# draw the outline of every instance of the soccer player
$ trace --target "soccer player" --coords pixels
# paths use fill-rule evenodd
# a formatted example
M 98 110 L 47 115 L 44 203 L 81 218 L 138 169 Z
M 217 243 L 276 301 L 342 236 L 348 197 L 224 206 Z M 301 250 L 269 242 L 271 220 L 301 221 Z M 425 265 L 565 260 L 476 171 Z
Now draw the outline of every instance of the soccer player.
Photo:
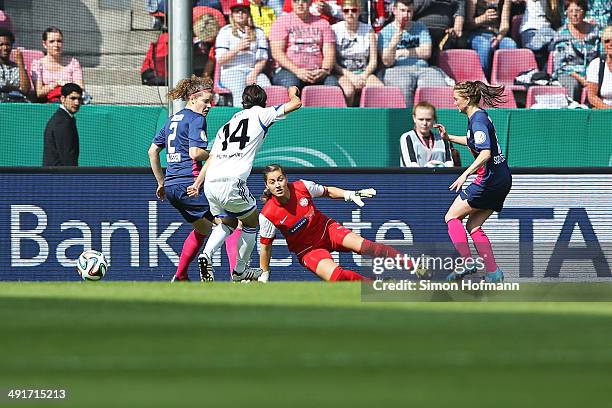
M 203 193 L 192 197 L 187 196 L 187 187 L 192 184 L 202 167 L 202 161 L 208 160 L 206 125 L 205 117 L 210 109 L 213 98 L 212 80 L 192 76 L 191 78 L 182 80 L 167 94 L 171 100 L 182 99 L 187 101 L 186 107 L 169 118 L 164 126 L 156 135 L 148 151 L 151 167 L 157 181 L 156 196 L 161 200 L 167 199 L 194 228 L 185 241 L 180 256 L 178 267 L 172 281 L 188 281 L 188 265 L 195 257 L 213 225 L 214 218 L 209 210 Z M 166 148 L 167 169 L 164 177 L 160 161 L 160 152 Z M 213 280 L 214 276 L 210 274 L 201 274 L 201 281 Z
M 354 233 L 318 210 L 313 202 L 313 198 L 322 197 L 352 201 L 360 207 L 364 205 L 362 198 L 372 198 L 377 192 L 373 189 L 354 191 L 344 190 L 337 187 L 326 187 L 307 180 L 300 180 L 289 183 L 282 167 L 274 163 L 264 168 L 265 192 L 266 202 L 260 214 L 260 266 L 264 272 L 258 281 L 267 281 L 269 277 L 269 267 L 273 242 L 277 229 L 285 237 L 289 250 L 296 254 L 301 264 L 325 281 L 356 280 L 365 280 L 363 276 L 353 271 L 341 267 L 332 258 L 330 251 L 354 252 L 375 257 L 395 257 L 401 254 L 392 247 L 370 241 Z
M 468 116 L 468 124 L 467 137 L 449 135 L 442 124 L 435 125 L 443 138 L 462 145 L 466 145 L 476 160 L 450 185 L 449 190 L 459 191 L 469 175 L 477 173 L 476 179 L 457 196 L 445 216 L 450 238 L 460 255 L 466 260 L 471 259 L 471 254 L 462 220 L 468 216 L 466 227 L 470 234 L 477 250 L 484 262 L 486 271 L 485 282 L 503 282 L 504 276 L 494 259 L 491 243 L 481 227 L 493 212 L 502 210 L 504 201 L 512 186 L 512 176 L 498 142 L 495 128 L 487 112 L 479 107 L 481 99 L 486 104 L 493 107 L 503 102 L 503 86 L 497 87 L 489 86 L 480 81 L 464 81 L 455 85 L 453 95 L 455 104 L 460 111 Z M 461 273 L 455 271 L 448 274 L 447 281 L 460 280 L 465 276 L 476 272 L 476 267 L 464 269 Z
M 302 107 L 298 87 L 292 87 L 288 89 L 289 102 L 278 106 L 266 108 L 267 95 L 259 85 L 249 85 L 243 90 L 242 103 L 244 109 L 237 113 L 218 131 L 208 160 L 192 186 L 188 187 L 189 195 L 197 195 L 202 184 L 213 216 L 223 216 L 221 229 L 215 229 L 198 260 L 201 269 L 210 270 L 212 253 L 209 248 L 224 240 L 230 235 L 235 227 L 235 219 L 241 220 L 243 225 L 238 244 L 238 251 L 235 268 L 232 272 L 232 281 L 245 281 L 256 280 L 262 273 L 261 268 L 252 268 L 247 266 L 256 242 L 256 233 L 258 225 L 258 214 L 255 198 L 250 194 L 246 182 L 252 168 L 255 155 L 262 145 L 270 126 L 278 119 Z

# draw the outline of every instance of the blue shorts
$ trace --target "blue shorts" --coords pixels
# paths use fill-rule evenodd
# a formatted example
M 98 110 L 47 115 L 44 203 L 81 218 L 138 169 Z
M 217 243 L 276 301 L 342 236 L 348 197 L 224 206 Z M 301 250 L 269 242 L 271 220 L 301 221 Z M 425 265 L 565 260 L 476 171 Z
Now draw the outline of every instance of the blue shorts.
M 502 212 L 504 201 L 509 192 L 511 187 L 511 183 L 493 188 L 481 185 L 472 182 L 469 186 L 460 192 L 460 197 L 468 202 L 468 203 L 472 208 L 483 209 L 490 209 L 497 212 Z
M 187 187 L 192 184 L 175 184 L 173 185 L 165 186 L 166 197 L 172 206 L 173 206 L 180 212 L 184 219 L 190 223 L 192 223 L 202 218 L 205 218 L 211 221 L 215 218 L 210 213 L 208 204 L 202 191 L 195 197 L 189 197 L 187 193 Z

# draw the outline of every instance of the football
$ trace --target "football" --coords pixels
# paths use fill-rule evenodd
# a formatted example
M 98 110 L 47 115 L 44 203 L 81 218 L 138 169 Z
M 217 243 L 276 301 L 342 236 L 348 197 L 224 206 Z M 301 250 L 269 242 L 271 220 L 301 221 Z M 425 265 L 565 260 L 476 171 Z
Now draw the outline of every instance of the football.
M 92 250 L 86 250 L 78 258 L 76 267 L 77 271 L 83 280 L 90 281 L 96 281 L 102 279 L 105 275 L 109 267 L 109 263 L 104 254 L 98 251 Z

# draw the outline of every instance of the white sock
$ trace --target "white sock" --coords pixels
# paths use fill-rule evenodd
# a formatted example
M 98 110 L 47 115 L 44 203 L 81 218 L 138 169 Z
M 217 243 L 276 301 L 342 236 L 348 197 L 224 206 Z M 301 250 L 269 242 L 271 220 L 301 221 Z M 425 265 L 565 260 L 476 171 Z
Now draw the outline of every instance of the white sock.
M 243 273 L 246 267 L 246 264 L 250 261 L 253 250 L 256 242 L 257 228 L 249 228 L 243 226 L 243 227 L 238 246 L 238 250 L 237 259 L 235 270 L 238 273 Z
M 269 276 L 270 272 L 268 271 L 264 271 L 258 279 L 258 282 L 264 282 L 264 283 L 269 281 Z
M 213 228 L 203 250 L 203 254 L 207 256 L 210 261 L 213 255 L 223 244 L 225 240 L 234 230 L 230 227 L 222 223 Z

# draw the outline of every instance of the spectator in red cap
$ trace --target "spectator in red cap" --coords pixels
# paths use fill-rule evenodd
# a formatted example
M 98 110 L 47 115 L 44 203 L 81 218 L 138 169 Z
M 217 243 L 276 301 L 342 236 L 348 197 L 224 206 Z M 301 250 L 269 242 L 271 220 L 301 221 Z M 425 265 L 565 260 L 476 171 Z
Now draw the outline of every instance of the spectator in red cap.
M 216 40 L 216 58 L 220 68 L 220 85 L 230 90 L 234 101 L 240 101 L 244 89 L 247 85 L 256 84 L 262 87 L 270 86 L 270 82 L 267 76 L 263 73 L 269 57 L 268 44 L 264 31 L 254 26 L 250 11 L 250 5 L 249 0 L 231 0 L 230 7 L 231 12 L 229 18 L 230 24 L 220 30 Z

